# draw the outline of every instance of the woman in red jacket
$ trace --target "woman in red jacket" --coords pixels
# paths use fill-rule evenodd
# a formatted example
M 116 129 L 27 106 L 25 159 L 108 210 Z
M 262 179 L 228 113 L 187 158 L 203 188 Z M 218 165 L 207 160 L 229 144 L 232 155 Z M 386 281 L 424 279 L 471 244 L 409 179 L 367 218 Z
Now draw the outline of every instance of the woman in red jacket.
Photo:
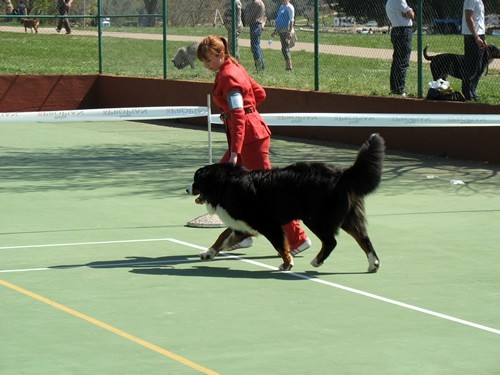
M 223 163 L 227 162 L 242 165 L 248 169 L 271 169 L 269 155 L 271 136 L 271 131 L 255 107 L 266 99 L 266 92 L 246 71 L 242 65 L 233 57 L 229 54 L 226 40 L 221 36 L 209 35 L 200 42 L 197 51 L 197 56 L 204 64 L 206 68 L 216 73 L 213 92 L 213 101 L 222 111 L 228 143 L 228 149 L 219 162 Z M 283 226 L 291 249 L 291 255 L 295 255 L 311 247 L 311 242 L 296 220 Z M 252 246 L 252 238 L 248 237 L 232 248 L 232 250 Z

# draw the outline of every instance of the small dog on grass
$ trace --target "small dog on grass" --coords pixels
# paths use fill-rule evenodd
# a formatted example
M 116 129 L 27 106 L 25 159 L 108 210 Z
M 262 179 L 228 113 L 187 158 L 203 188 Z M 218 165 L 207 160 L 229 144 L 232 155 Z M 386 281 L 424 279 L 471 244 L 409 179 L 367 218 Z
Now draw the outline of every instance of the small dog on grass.
M 40 24 L 40 20 L 39 19 L 21 18 L 20 21 L 23 25 L 25 29 L 25 33 L 27 33 L 27 30 L 30 29 L 31 31 L 32 34 L 34 29 L 36 34 L 37 32 L 38 34 L 38 29 Z
M 179 70 L 183 69 L 189 65 L 192 69 L 196 68 L 194 63 L 197 57 L 196 52 L 198 47 L 198 43 L 192 43 L 191 45 L 184 47 L 178 49 L 174 57 L 171 61 L 174 65 Z
M 429 45 L 427 45 L 422 52 L 425 59 L 431 62 L 430 65 L 431 72 L 434 80 L 442 79 L 447 81 L 448 75 L 462 80 L 465 74 L 464 71 L 464 57 L 463 55 L 447 53 L 430 56 L 427 53 Z M 486 71 L 489 64 L 496 58 L 500 58 L 500 52 L 499 48 L 492 44 L 489 44 L 485 53 L 484 54 L 484 64 Z

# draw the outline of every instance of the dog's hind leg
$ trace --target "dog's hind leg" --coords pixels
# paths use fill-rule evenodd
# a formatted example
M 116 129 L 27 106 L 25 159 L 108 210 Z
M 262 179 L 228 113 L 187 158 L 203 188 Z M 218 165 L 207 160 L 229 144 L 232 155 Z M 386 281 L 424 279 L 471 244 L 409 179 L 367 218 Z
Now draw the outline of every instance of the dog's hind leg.
M 365 253 L 367 257 L 369 265 L 368 268 L 368 272 L 373 273 L 377 272 L 380 266 L 380 261 L 368 235 L 365 222 L 364 205 L 363 201 L 358 201 L 353 209 L 345 220 L 341 227 L 342 229 L 353 237 Z
M 203 260 L 212 260 L 219 252 L 229 248 L 238 243 L 243 239 L 248 237 L 248 233 L 243 232 L 239 231 L 234 231 L 230 228 L 227 228 L 221 233 L 215 242 L 211 247 L 206 250 L 199 253 L 200 259 Z
M 359 231 L 355 228 L 351 228 L 342 226 L 342 230 L 343 229 L 354 238 L 359 245 L 365 253 L 367 257 L 369 265 L 368 268 L 368 272 L 373 273 L 377 272 L 380 266 L 380 261 L 376 253 L 374 248 L 368 235 L 362 231 Z

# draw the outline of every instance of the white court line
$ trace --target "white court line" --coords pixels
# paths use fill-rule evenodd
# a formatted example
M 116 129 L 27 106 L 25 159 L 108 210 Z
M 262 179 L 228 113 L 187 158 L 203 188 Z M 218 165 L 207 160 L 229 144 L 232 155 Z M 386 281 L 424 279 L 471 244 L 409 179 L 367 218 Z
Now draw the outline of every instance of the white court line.
M 12 246 L 0 247 L 0 250 L 20 249 L 29 248 L 34 248 L 57 247 L 67 247 L 74 246 L 97 245 L 103 244 L 126 243 L 148 242 L 163 241 L 169 241 L 173 239 L 167 238 L 160 238 L 156 239 L 149 239 L 127 240 L 106 241 L 88 242 L 66 243 L 35 245 Z
M 336 288 L 348 292 L 377 300 L 414 311 L 478 329 L 488 332 L 500 335 L 500 330 L 437 312 L 374 294 L 317 278 L 302 274 L 295 273 L 290 271 L 279 271 L 294 277 Z M 206 247 L 201 246 L 178 240 L 171 238 L 161 238 L 157 239 L 128 240 L 116 241 L 109 241 L 69 243 L 38 245 L 33 245 L 6 247 L 0 247 L 0 250 L 5 249 L 34 248 L 51 247 L 74 246 L 101 244 L 126 243 L 148 242 L 161 241 L 168 241 L 189 247 L 201 250 L 206 250 Z M 233 255 L 229 255 L 222 252 L 220 254 L 228 258 L 237 260 L 271 270 L 279 272 L 278 268 L 270 265 Z M 6 270 L 0 271 L 4 273 L 9 272 L 38 271 L 41 270 L 54 270 L 59 268 L 34 268 L 32 269 Z M 161 263 L 163 261 L 153 261 L 151 262 L 138 262 L 134 264 Z M 116 265 L 132 265 L 131 261 L 130 262 L 116 263 Z M 193 258 L 185 258 L 190 261 Z
M 189 257 L 182 260 L 176 260 L 140 261 L 135 262 L 133 261 L 118 262 L 114 263 L 99 264 L 98 262 L 95 264 L 60 266 L 22 269 L 0 270 L 0 273 L 5 273 L 28 272 L 35 271 L 58 270 L 65 270 L 81 268 L 108 268 L 130 266 L 144 265 L 165 264 L 173 263 L 177 264 L 184 263 L 199 261 L 199 257 Z

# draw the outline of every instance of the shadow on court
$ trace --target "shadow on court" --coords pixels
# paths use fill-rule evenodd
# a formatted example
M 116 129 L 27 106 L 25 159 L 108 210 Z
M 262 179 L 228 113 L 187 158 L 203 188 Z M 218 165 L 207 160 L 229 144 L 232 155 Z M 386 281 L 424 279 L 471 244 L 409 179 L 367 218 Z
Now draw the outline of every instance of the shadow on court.
M 173 154 L 171 145 L 166 144 L 149 147 L 143 144 L 118 147 L 110 145 L 76 148 L 21 151 L 7 150 L 2 153 L 2 167 L 0 171 L 0 179 L 13 184 L 10 191 L 21 192 L 36 192 L 64 190 L 97 190 L 104 187 L 127 188 L 137 187 L 138 182 L 142 189 L 135 193 L 140 194 L 150 193 L 159 196 L 171 194 L 180 187 L 174 183 L 180 179 L 177 171 L 184 169 L 194 170 L 195 161 L 192 155 L 198 155 L 206 150 L 206 146 L 198 147 L 189 144 L 178 148 Z M 5 192 L 9 192 L 8 186 Z
M 81 264 L 71 264 L 51 266 L 47 268 L 58 270 L 65 270 L 78 268 L 107 269 L 119 268 L 130 269 L 129 273 L 156 276 L 206 277 L 215 278 L 234 278 L 259 279 L 300 280 L 295 277 L 291 277 L 285 273 L 277 270 L 244 270 L 228 267 L 221 267 L 221 262 L 228 262 L 235 259 L 231 256 L 228 258 L 221 255 L 210 261 L 203 262 L 197 257 L 190 254 L 188 255 L 181 255 L 154 257 L 132 256 L 114 260 L 104 261 L 98 261 Z M 373 273 L 365 272 L 335 272 L 305 271 L 304 274 L 309 278 L 319 277 L 329 275 L 374 275 Z M 280 262 L 279 256 L 248 256 L 234 252 L 230 252 L 232 256 L 241 257 L 246 260 L 255 261 L 266 260 Z M 188 268 L 178 268 L 179 265 L 193 264 L 193 266 Z M 303 258 L 300 256 L 295 259 Z
M 136 274 L 156 276 L 168 276 L 191 277 L 222 278 L 233 279 L 270 279 L 292 281 L 299 281 L 302 279 L 279 271 L 263 270 L 244 270 L 227 267 L 210 267 L 210 265 L 204 266 L 195 266 L 188 269 L 176 269 L 175 267 L 157 268 L 139 268 L 131 270 L 130 272 Z M 308 278 L 313 278 L 330 275 L 372 275 L 371 273 L 365 272 L 307 272 L 302 274 Z M 247 260 L 252 258 L 245 257 Z

